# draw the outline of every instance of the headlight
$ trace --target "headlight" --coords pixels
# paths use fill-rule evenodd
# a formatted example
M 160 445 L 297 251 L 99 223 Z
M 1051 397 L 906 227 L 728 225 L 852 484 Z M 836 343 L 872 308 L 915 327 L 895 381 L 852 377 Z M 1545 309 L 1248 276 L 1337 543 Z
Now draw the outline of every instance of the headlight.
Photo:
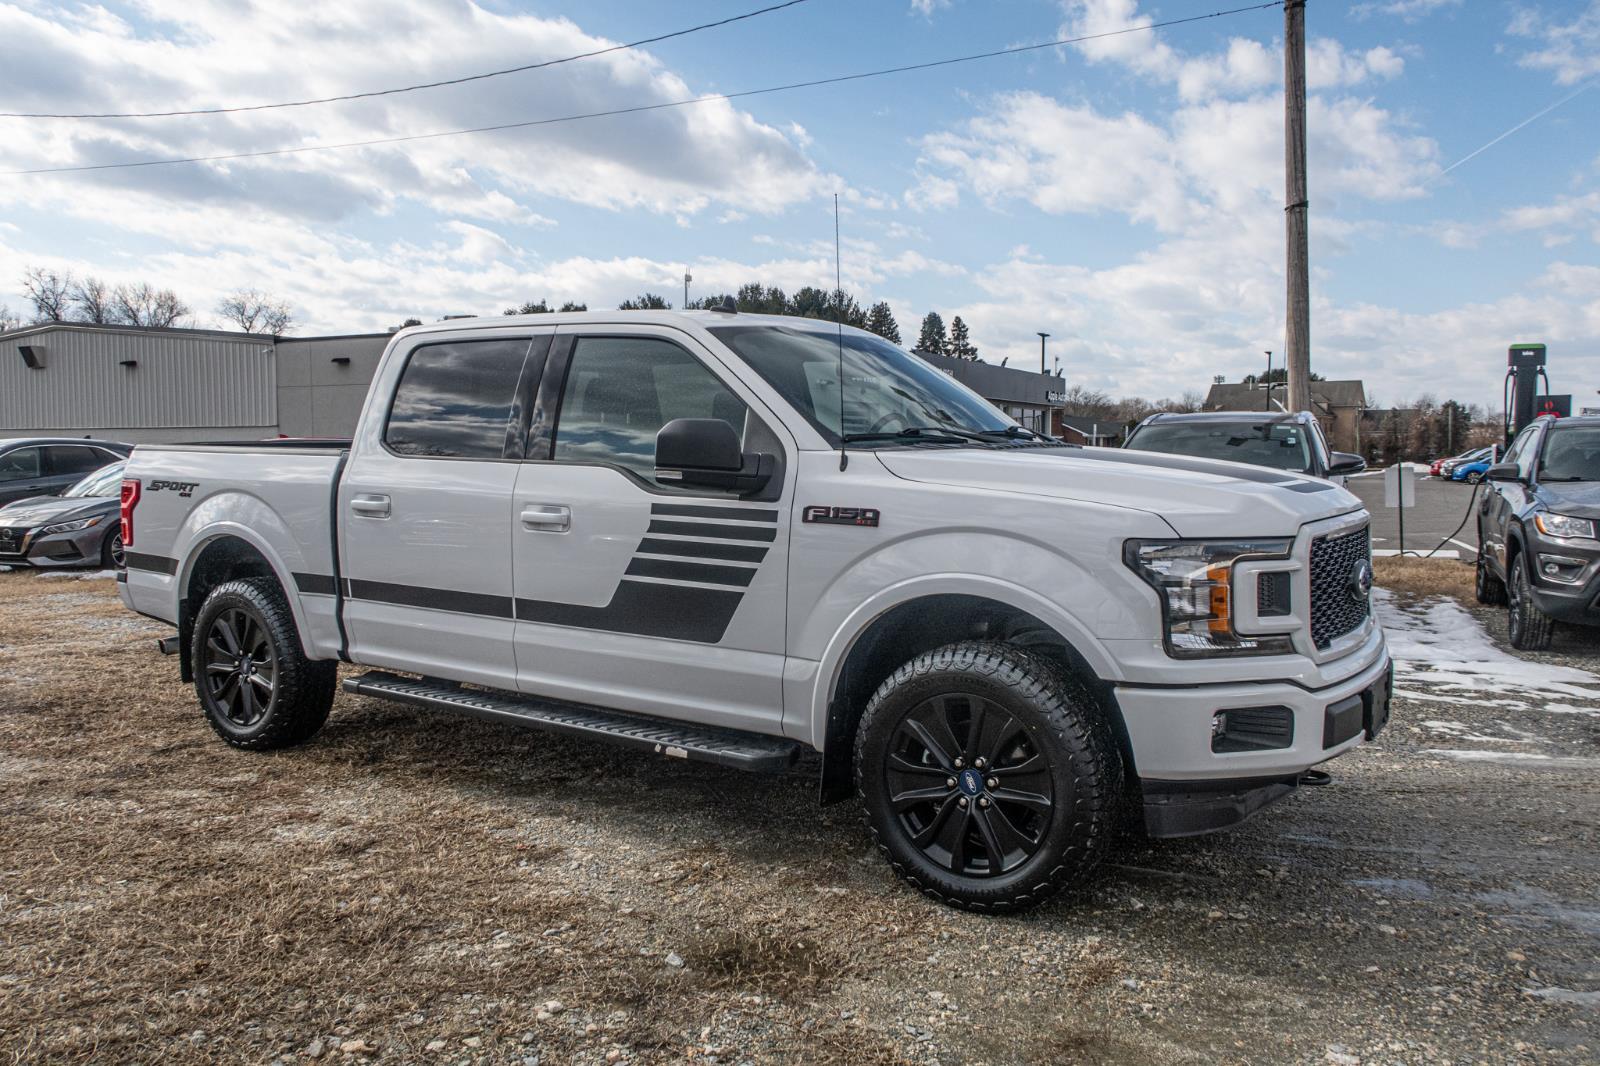
M 46 526 L 37 531 L 42 535 L 76 531 L 92 527 L 102 522 L 102 517 L 96 517 Z
M 1285 538 L 1242 541 L 1129 541 L 1125 548 L 1125 562 L 1158 592 L 1162 604 L 1164 640 L 1168 653 L 1175 657 L 1280 654 L 1293 650 L 1289 636 L 1250 636 L 1238 634 L 1233 627 L 1233 583 L 1235 563 L 1250 559 L 1287 557 L 1291 542 Z
M 1595 538 L 1594 524 L 1592 520 L 1550 513 L 1537 513 L 1534 520 L 1540 532 L 1550 536 L 1566 538 Z

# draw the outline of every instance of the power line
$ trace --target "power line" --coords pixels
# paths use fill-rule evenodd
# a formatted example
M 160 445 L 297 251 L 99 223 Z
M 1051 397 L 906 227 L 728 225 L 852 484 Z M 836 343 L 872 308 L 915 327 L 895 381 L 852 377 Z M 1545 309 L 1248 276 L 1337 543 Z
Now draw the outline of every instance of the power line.
M 224 114 L 301 107 L 392 95 L 461 84 L 511 74 L 546 68 L 656 43 L 745 20 L 797 5 L 808 0 L 786 0 L 767 7 L 653 37 L 570 56 L 520 66 L 415 85 L 328 97 L 287 102 L 171 111 L 127 113 L 0 113 L 0 118 L 45 119 L 134 119 Z
M 443 131 L 344 142 L 191 157 L 139 160 L 115 163 L 0 171 L 0 175 L 11 176 L 68 173 L 227 161 L 412 142 L 551 125 L 676 108 L 725 100 L 732 100 L 925 70 L 1164 28 L 1282 6 L 1282 0 L 1271 0 L 1263 3 L 1111 31 L 878 70 L 834 76 L 767 87 L 587 113 Z

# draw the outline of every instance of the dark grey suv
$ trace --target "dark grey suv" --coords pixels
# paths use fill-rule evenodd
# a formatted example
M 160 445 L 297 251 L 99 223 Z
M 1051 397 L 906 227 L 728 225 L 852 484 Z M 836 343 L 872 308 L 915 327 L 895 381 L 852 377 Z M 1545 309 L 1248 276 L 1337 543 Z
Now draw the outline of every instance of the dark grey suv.
M 1330 450 L 1319 424 L 1310 413 L 1233 412 L 1159 413 L 1149 416 L 1130 432 L 1124 448 L 1239 462 L 1323 478 L 1338 478 L 1364 471 L 1367 463 L 1359 456 Z
M 1600 626 L 1600 538 L 1600 417 L 1544 418 L 1536 419 L 1517 436 L 1501 462 L 1488 468 L 1478 515 L 1477 599 L 1482 603 L 1508 606 L 1510 640 L 1515 648 L 1534 650 L 1549 647 L 1554 621 Z
M 110 463 L 126 458 L 132 451 L 132 445 L 101 440 L 65 438 L 0 438 L 0 505 L 30 497 L 59 494 L 92 472 Z

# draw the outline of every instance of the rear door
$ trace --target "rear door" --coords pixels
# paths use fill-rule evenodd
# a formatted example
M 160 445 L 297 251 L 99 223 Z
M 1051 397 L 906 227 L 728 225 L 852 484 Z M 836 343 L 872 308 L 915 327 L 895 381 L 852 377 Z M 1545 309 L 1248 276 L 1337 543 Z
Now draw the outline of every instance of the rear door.
M 775 734 L 781 733 L 788 538 L 792 444 L 777 419 L 692 337 L 667 327 L 618 326 L 592 329 L 563 326 L 553 346 L 516 487 L 513 544 L 518 675 L 524 691 L 644 713 Z M 654 459 L 656 432 L 675 418 L 722 418 L 740 433 L 746 449 L 780 456 L 780 471 L 759 499 L 683 488 L 657 480 Z
M 340 487 L 337 516 L 342 532 L 346 626 L 352 657 L 360 663 L 515 689 L 511 555 L 512 503 L 526 423 L 525 374 L 535 379 L 553 330 L 524 330 L 437 338 L 423 333 L 375 386 Z M 386 409 L 372 408 L 381 394 L 392 397 Z

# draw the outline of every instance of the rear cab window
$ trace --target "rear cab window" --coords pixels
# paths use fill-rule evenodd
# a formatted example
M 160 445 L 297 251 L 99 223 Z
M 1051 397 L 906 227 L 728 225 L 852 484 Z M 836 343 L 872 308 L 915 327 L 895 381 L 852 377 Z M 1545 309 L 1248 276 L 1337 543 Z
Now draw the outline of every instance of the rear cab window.
M 396 388 L 384 432 L 384 443 L 390 451 L 403 456 L 497 460 L 513 456 L 518 450 L 519 388 L 532 341 L 522 338 L 448 342 L 420 346 L 411 352 Z

